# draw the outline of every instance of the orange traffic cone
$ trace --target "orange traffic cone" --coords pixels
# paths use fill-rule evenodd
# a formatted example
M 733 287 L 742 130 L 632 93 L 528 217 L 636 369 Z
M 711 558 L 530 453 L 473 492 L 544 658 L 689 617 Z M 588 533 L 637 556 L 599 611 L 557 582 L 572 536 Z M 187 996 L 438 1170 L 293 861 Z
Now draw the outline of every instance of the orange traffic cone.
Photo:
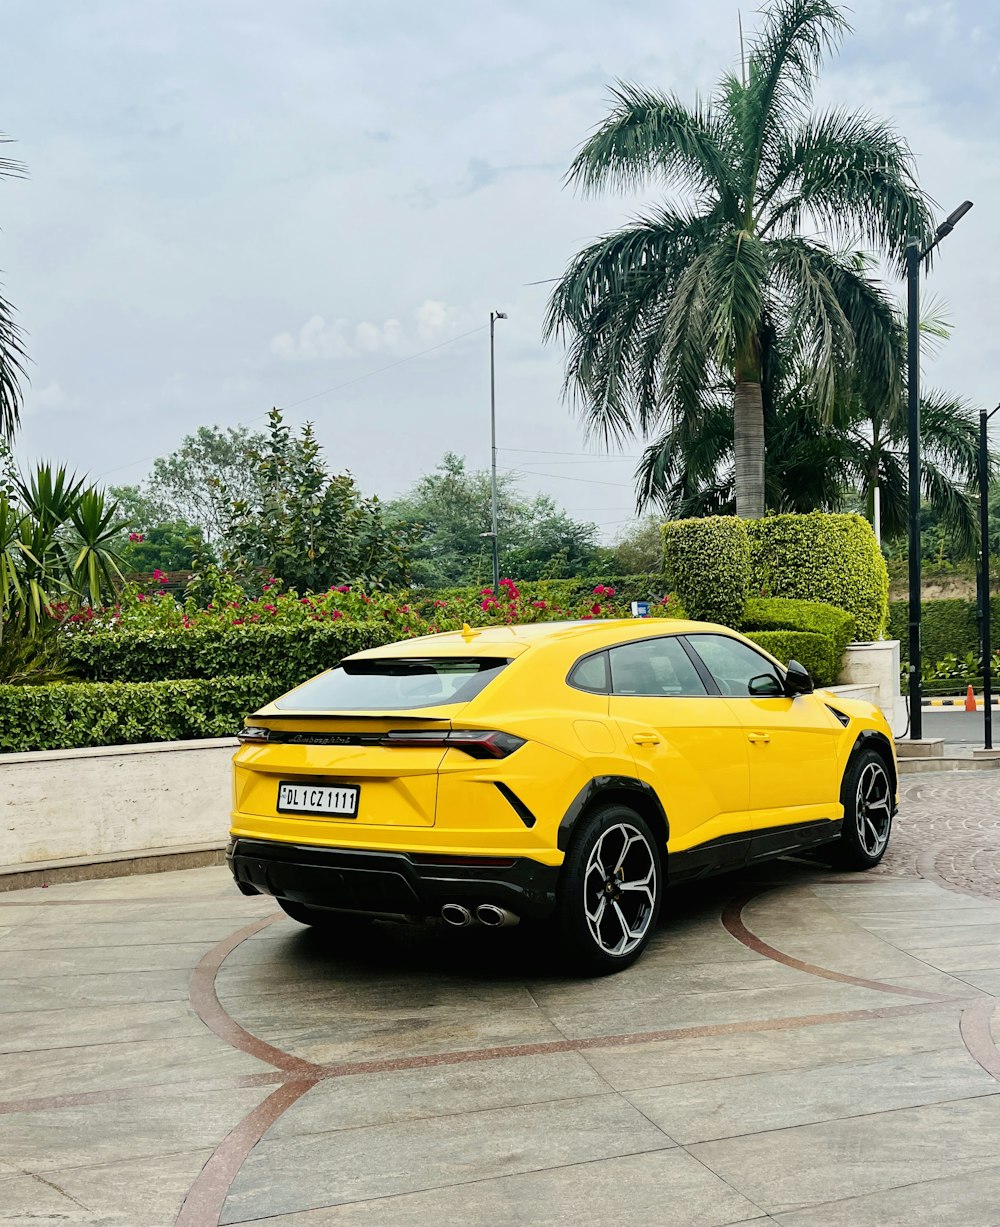
M 970 684 L 967 690 L 967 694 L 965 704 L 965 710 L 968 712 L 974 712 L 978 710 L 977 702 L 974 693 L 972 685 Z

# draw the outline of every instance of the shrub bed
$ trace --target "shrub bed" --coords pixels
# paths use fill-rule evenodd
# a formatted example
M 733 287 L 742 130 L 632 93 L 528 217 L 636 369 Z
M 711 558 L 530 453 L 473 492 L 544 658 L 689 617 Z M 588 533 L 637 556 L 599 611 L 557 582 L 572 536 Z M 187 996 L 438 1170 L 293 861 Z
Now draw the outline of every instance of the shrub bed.
M 666 522 L 662 530 L 666 580 L 691 618 L 735 626 L 739 625 L 747 598 L 750 575 L 749 546 L 745 521 L 732 515 Z
M 56 683 L 39 686 L 0 686 L 0 751 L 13 752 L 218 737 L 233 734 L 242 726 L 244 716 L 272 699 L 280 689 L 273 678 L 258 674 L 203 680 L 187 680 L 154 682 Z
M 846 611 L 822 602 L 793 600 L 785 598 L 753 598 L 746 603 L 741 630 L 755 640 L 760 632 L 788 633 L 807 632 L 820 635 L 828 640 L 828 646 L 822 656 L 816 654 L 817 668 L 810 666 L 804 658 L 795 657 L 809 669 L 818 685 L 830 685 L 836 683 L 845 649 L 854 638 L 855 618 Z M 767 648 L 772 654 L 781 656 L 772 646 Z
M 921 635 L 922 655 L 925 663 L 942 661 L 950 655 L 962 656 L 980 651 L 977 606 L 975 601 L 957 598 L 946 598 L 921 602 Z M 909 660 L 908 601 L 891 601 L 889 608 L 889 637 L 900 640 L 902 660 Z M 991 640 L 1000 646 L 1000 597 L 994 596 L 991 600 Z
M 95 681 L 118 682 L 155 682 L 172 679 L 209 679 L 249 673 L 268 675 L 283 691 L 336 664 L 345 656 L 399 638 L 397 631 L 384 623 L 353 623 L 338 621 L 230 626 L 222 624 L 127 631 L 104 629 L 69 637 L 65 653 L 85 679 Z
M 888 615 L 888 572 L 870 524 L 862 516 L 816 512 L 803 515 L 777 515 L 749 522 L 751 588 L 767 596 L 826 602 L 853 614 L 858 640 L 877 640 L 883 633 Z
M 835 655 L 833 643 L 829 636 L 818 632 L 789 630 L 755 631 L 748 630 L 741 632 L 785 665 L 792 658 L 804 665 L 817 685 L 831 685 L 835 680 L 839 667 L 839 657 Z

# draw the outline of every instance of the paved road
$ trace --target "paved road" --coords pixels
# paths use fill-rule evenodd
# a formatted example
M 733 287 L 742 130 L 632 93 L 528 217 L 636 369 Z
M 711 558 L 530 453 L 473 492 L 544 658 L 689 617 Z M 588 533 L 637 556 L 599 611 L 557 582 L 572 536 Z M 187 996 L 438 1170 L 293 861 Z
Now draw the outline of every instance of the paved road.
M 614 978 L 587 981 L 566 977 L 528 932 L 380 926 L 367 942 L 346 947 L 296 926 L 264 899 L 239 897 L 221 867 L 0 893 L 0 1224 L 135 1227 L 518 1227 L 610 1220 L 638 1227 L 712 1227 L 771 1224 L 787 1227 L 997 1227 L 1000 1192 L 1000 783 L 992 773 L 943 773 L 904 780 L 901 812 L 888 857 L 874 874 L 837 874 L 814 862 L 788 861 L 670 892 L 662 923 L 642 963 Z
M 923 711 L 923 736 L 934 738 L 942 737 L 949 743 L 962 743 L 981 747 L 984 743 L 984 714 L 982 710 L 971 714 L 960 709 L 952 711 Z M 994 746 L 1000 746 L 1000 709 L 993 708 L 993 734 Z

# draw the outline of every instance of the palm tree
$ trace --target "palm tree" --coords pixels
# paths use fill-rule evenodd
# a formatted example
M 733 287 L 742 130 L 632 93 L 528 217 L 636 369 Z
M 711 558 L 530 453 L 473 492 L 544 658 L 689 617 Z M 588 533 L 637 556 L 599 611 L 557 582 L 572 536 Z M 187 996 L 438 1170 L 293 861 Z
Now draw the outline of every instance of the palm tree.
M 545 333 L 568 341 L 566 383 L 592 429 L 609 440 L 698 418 L 710 390 L 731 386 L 736 507 L 742 517 L 759 517 L 765 510 L 764 417 L 767 336 L 776 326 L 796 340 L 794 358 L 821 419 L 829 418 L 853 373 L 860 373 L 888 409 L 901 397 L 899 334 L 865 260 L 806 235 L 818 225 L 840 242 L 859 237 L 886 258 L 901 262 L 907 237 L 930 231 L 928 203 L 914 181 L 910 151 L 892 129 L 863 112 L 809 112 L 813 85 L 823 59 L 850 27 L 832 0 L 773 0 L 749 49 L 741 77 L 726 74 L 710 102 L 689 108 L 674 96 L 620 83 L 614 87 L 612 112 L 583 146 L 570 168 L 569 181 L 588 194 L 611 186 L 631 191 L 652 180 L 680 190 L 679 202 L 665 204 L 578 252 L 555 288 L 546 317 Z
M 23 343 L 23 333 L 14 318 L 14 309 L 0 293 L 0 441 L 11 438 L 19 422 L 21 402 L 20 379 L 26 372 L 27 358 Z M 23 176 L 25 169 L 22 163 L 10 159 L 0 158 L 0 179 Z M 10 138 L 0 132 L 0 145 L 10 143 Z
M 765 470 L 766 505 L 777 512 L 859 509 L 872 518 L 875 488 L 879 490 L 883 538 L 889 540 L 907 533 L 907 490 L 908 436 L 903 415 L 869 415 L 862 399 L 853 397 L 849 410 L 834 423 L 821 421 L 799 382 L 780 396 L 772 412 L 765 414 L 769 442 Z M 636 474 L 639 509 L 654 505 L 672 518 L 732 513 L 736 507 L 732 423 L 726 400 L 718 397 L 702 417 L 696 433 L 681 426 L 669 429 L 647 447 Z M 922 497 L 949 536 L 958 555 L 973 556 L 978 546 L 978 414 L 966 401 L 932 390 L 921 399 Z

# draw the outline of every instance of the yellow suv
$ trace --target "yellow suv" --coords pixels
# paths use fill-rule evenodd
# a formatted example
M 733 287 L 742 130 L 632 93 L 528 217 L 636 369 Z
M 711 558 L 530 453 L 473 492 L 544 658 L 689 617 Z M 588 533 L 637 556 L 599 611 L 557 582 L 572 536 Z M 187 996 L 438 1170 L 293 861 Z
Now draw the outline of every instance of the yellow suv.
M 620 970 L 640 956 L 655 926 L 665 885 L 821 845 L 844 867 L 870 868 L 884 855 L 896 806 L 897 765 L 890 729 L 876 707 L 814 689 L 806 671 L 793 660 L 786 667 L 725 626 L 666 620 L 589 621 L 472 629 L 413 639 L 358 653 L 273 702 L 247 721 L 236 756 L 229 864 L 242 892 L 271 894 L 296 921 L 343 930 L 372 919 L 440 918 L 454 925 L 547 921 L 575 963 L 593 973 Z

